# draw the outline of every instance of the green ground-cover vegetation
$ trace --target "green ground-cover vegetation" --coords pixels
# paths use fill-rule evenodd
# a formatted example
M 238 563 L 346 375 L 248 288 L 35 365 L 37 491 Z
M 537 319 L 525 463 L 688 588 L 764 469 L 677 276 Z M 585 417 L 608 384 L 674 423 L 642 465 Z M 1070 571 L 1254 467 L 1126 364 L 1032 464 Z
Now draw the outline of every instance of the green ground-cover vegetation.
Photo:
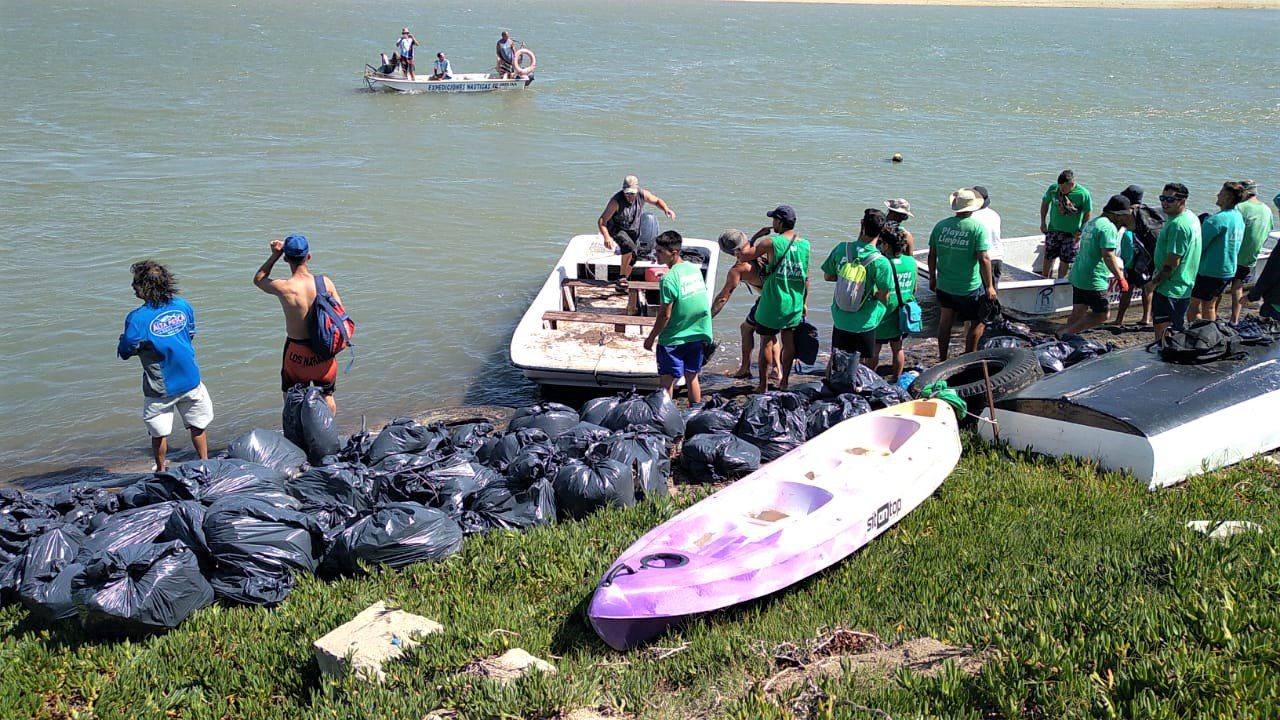
M 885 717 L 988 717 L 1273 718 L 1280 715 L 1280 472 L 1262 459 L 1192 479 L 1183 487 L 1152 493 L 1128 476 L 1101 472 L 1088 462 L 1048 460 L 987 448 L 966 437 L 966 456 L 938 493 L 872 545 L 826 572 L 774 597 L 692 623 L 655 643 L 668 651 L 614 652 L 597 639 L 584 620 L 585 605 L 600 575 L 631 541 L 704 493 L 685 489 L 679 500 L 615 510 L 522 535 L 499 533 L 469 540 L 460 554 L 445 562 L 328 583 L 307 577 L 283 605 L 272 610 L 214 607 L 199 612 L 173 633 L 130 641 L 87 637 L 71 626 L 47 627 L 30 620 L 19 606 L 0 611 L 0 718 L 120 717 L 245 718 L 422 718 L 434 709 L 453 708 L 463 717 L 548 717 L 583 707 L 644 717 Z M 765 682 L 776 670 L 773 648 L 813 638 L 835 625 L 875 634 L 887 643 L 929 636 L 982 655 L 986 664 L 972 677 L 951 667 L 931 678 L 901 671 L 887 680 L 852 674 L 817 680 L 817 690 L 766 691 Z M 309 644 L 381 598 L 441 622 L 447 628 L 390 670 L 384 686 L 321 679 Z M 470 662 L 518 646 L 555 663 L 559 674 L 529 676 L 506 687 L 459 671 Z M 1214 543 L 1182 526 L 1197 519 L 1241 519 L 1261 523 L 1265 531 Z

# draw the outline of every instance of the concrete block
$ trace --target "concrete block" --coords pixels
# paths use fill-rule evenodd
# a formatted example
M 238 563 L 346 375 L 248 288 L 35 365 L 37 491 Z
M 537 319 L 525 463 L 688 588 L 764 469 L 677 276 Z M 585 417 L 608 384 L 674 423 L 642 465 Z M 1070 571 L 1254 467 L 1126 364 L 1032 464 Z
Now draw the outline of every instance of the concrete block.
M 353 672 L 367 680 L 381 683 L 385 678 L 384 665 L 400 656 L 404 651 L 419 644 L 416 639 L 444 630 L 442 625 L 430 619 L 399 610 L 388 608 L 385 602 L 377 602 L 347 622 L 314 642 L 313 647 L 321 672 L 326 675 L 337 677 Z

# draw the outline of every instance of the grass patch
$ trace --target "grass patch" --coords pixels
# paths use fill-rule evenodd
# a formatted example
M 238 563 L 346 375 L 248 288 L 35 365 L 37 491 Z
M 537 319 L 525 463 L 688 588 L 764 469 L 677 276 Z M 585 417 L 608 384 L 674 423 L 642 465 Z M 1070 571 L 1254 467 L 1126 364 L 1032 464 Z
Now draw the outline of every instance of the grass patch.
M 585 607 L 598 578 L 629 543 L 704 492 L 682 492 L 679 500 L 608 512 L 524 534 L 498 533 L 472 539 L 449 561 L 327 583 L 306 577 L 286 603 L 273 610 L 215 607 L 200 611 L 175 632 L 135 641 L 94 639 L 71 627 L 41 626 L 15 605 L 0 611 L 0 718 L 422 718 L 434 709 L 454 709 L 460 717 L 555 717 L 581 707 L 648 718 L 882 717 L 1021 718 L 1098 717 L 1167 718 L 1266 718 L 1280 716 L 1280 481 L 1276 466 L 1259 460 L 1196 478 L 1178 488 L 1149 494 L 1141 483 L 1083 461 L 1055 461 L 984 446 L 966 437 L 966 456 L 938 493 L 876 542 L 846 561 L 775 596 L 701 619 L 639 652 L 616 654 L 596 638 L 584 620 Z M 801 645 L 837 626 L 873 634 L 886 644 L 927 637 L 983 654 L 986 662 L 975 676 L 950 666 L 928 676 L 903 669 L 887 679 L 840 673 L 778 693 L 764 684 L 776 671 L 774 649 Z M 376 601 L 384 599 L 445 624 L 404 662 L 390 666 L 384 686 L 320 678 L 309 643 Z M 531 675 L 506 686 L 461 672 L 469 663 L 518 646 L 557 665 L 558 675 Z M 1186 520 L 1249 519 L 1265 528 L 1218 544 L 1183 528 Z

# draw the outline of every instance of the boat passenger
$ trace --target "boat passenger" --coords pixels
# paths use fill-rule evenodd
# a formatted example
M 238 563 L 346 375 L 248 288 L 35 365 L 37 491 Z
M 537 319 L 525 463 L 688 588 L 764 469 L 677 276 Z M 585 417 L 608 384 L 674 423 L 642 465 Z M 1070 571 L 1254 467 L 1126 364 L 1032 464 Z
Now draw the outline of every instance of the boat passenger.
M 712 302 L 711 312 L 713 318 L 719 314 L 739 285 L 746 285 L 749 292 L 760 293 L 762 282 L 759 262 L 742 261 L 739 256 L 742 250 L 752 244 L 741 230 L 731 229 L 721 234 L 717 242 L 724 253 L 735 257 L 735 263 L 728 271 L 724 284 Z M 755 332 L 756 326 L 755 315 L 759 302 L 758 297 L 739 327 L 741 339 L 741 361 L 739 369 L 730 376 L 736 379 L 748 379 L 752 377 L 751 366 L 755 344 Z M 778 373 L 775 378 L 780 379 L 780 357 L 775 357 Z
M 179 416 L 189 431 L 194 449 L 200 459 L 208 459 L 206 431 L 214 416 L 211 398 L 201 378 L 192 341 L 196 333 L 194 311 L 186 300 L 178 296 L 176 280 L 166 267 L 154 261 L 147 260 L 131 265 L 134 295 L 144 303 L 127 315 L 116 353 L 125 360 L 137 355 L 143 366 L 143 392 L 142 419 L 151 439 L 156 473 L 166 470 L 167 437 L 171 434 L 175 415 Z
M 255 273 L 254 284 L 264 292 L 277 297 L 283 309 L 286 331 L 281 374 L 281 390 L 286 393 L 296 384 L 313 385 L 319 388 L 330 411 L 336 415 L 336 402 L 334 398 L 337 376 L 337 362 L 335 358 L 323 359 L 312 350 L 309 343 L 310 338 L 309 315 L 316 298 L 316 279 L 307 266 L 310 259 L 309 244 L 305 236 L 296 234 L 283 239 L 270 241 L 271 255 Z M 288 279 L 274 279 L 270 277 L 273 266 L 283 256 L 292 271 Z M 326 290 L 341 304 L 341 299 L 332 280 L 326 276 L 324 282 Z
M 1236 276 L 1238 259 L 1245 231 L 1244 219 L 1237 207 L 1245 198 L 1244 185 L 1238 182 L 1225 182 L 1214 200 L 1221 210 L 1202 221 L 1202 243 L 1201 258 L 1192 292 L 1192 303 L 1188 317 L 1188 321 L 1198 319 L 1217 320 L 1217 305 Z
M 795 354 L 794 331 L 806 314 L 809 285 L 808 275 L 810 242 L 796 233 L 796 212 L 790 205 L 780 205 L 766 214 L 772 221 L 772 225 L 761 229 L 755 236 L 763 240 L 743 249 L 738 258 L 748 262 L 764 259 L 761 295 L 756 311 L 756 333 L 762 337 L 762 343 L 758 360 L 760 373 L 759 392 L 767 392 L 777 354 L 777 343 L 781 341 L 781 376 L 778 387 L 786 390 Z
M 1132 224 L 1132 205 L 1125 195 L 1114 195 L 1107 202 L 1101 215 L 1088 221 L 1082 229 L 1082 237 L 1077 260 L 1071 267 L 1069 278 L 1072 286 L 1073 302 L 1072 313 L 1062 334 L 1076 334 L 1107 321 L 1109 303 L 1107 292 L 1110 278 L 1114 278 L 1121 296 L 1127 295 L 1130 290 L 1119 253 L 1121 232 Z
M 429 79 L 434 81 L 452 79 L 452 73 L 450 63 L 443 52 L 438 52 L 436 61 L 434 63 L 433 74 Z
M 1185 207 L 1189 192 L 1185 185 L 1178 183 L 1167 183 L 1159 197 L 1163 209 L 1168 218 L 1157 240 L 1153 258 L 1157 271 L 1146 287 L 1153 291 L 1152 316 L 1156 342 L 1160 341 L 1171 327 L 1176 330 L 1183 330 L 1191 297 L 1191 293 L 1199 265 L 1202 245 L 1201 227 L 1196 215 Z
M 506 79 L 514 77 L 516 71 L 514 57 L 516 51 L 515 42 L 510 36 L 508 31 L 503 30 L 496 44 L 497 63 L 495 70 L 501 78 Z
M 1141 314 L 1139 325 L 1144 328 L 1151 325 L 1151 306 L 1152 292 L 1145 287 L 1153 272 L 1151 259 L 1159 233 L 1165 220 L 1162 212 L 1143 203 L 1144 191 L 1140 185 L 1132 184 L 1120 193 L 1130 200 L 1132 225 L 1121 232 L 1121 258 L 1125 268 L 1126 280 L 1131 288 L 1141 288 Z M 1132 299 L 1131 294 L 1122 293 L 1118 303 L 1116 324 L 1121 326 Z
M 1056 184 L 1050 185 L 1044 194 L 1040 209 L 1040 230 L 1045 236 L 1044 244 L 1043 277 L 1053 278 L 1055 260 L 1061 260 L 1056 277 L 1063 278 L 1068 276 L 1070 265 L 1074 260 L 1078 251 L 1082 226 L 1092 217 L 1092 203 L 1089 191 L 1075 182 L 1073 170 L 1065 169 L 1059 175 Z
M 828 282 L 843 281 L 837 286 L 831 307 L 833 323 L 831 346 L 844 352 L 859 354 L 862 363 L 874 371 L 878 364 L 875 333 L 885 315 L 889 295 L 893 288 L 893 268 L 889 260 L 877 249 L 876 244 L 887 222 L 885 214 L 876 209 L 867 208 L 860 222 L 859 233 L 854 241 L 845 241 L 836 245 L 821 265 L 824 279 Z M 855 307 L 843 308 L 839 293 L 844 292 L 848 301 L 848 288 L 859 283 L 862 290 Z
M 396 71 L 400 65 L 400 57 L 398 52 L 394 52 L 390 60 L 385 53 L 380 53 L 381 64 L 377 71 L 380 75 L 390 75 Z
M 886 207 L 887 220 L 891 223 L 899 226 L 908 219 L 913 217 L 910 204 L 908 200 L 903 198 L 894 198 L 883 202 Z M 908 254 L 914 253 L 914 236 L 910 231 L 903 228 L 908 244 Z
M 974 352 L 985 328 L 980 318 L 980 299 L 995 300 L 997 295 L 992 276 L 986 227 L 971 216 L 982 206 L 982 197 L 968 188 L 962 188 L 950 194 L 950 205 L 955 215 L 936 224 L 931 232 L 928 259 L 930 288 L 937 296 L 940 309 L 938 336 L 939 359 L 945 361 L 949 355 L 951 331 L 956 320 L 967 323 L 965 334 L 965 353 Z
M 1003 248 L 1001 236 L 1001 217 L 990 205 L 989 191 L 983 186 L 973 186 L 972 190 L 984 200 L 981 208 L 973 213 L 972 217 L 982 223 L 988 232 L 988 242 L 989 246 L 988 255 L 991 261 L 993 282 L 998 291 L 999 282 L 1002 276 L 1003 260 Z
M 1252 180 L 1241 181 L 1247 199 L 1236 206 L 1244 221 L 1244 234 L 1237 260 L 1237 271 L 1231 286 L 1232 297 L 1231 323 L 1239 323 L 1244 305 L 1244 288 L 1254 269 L 1259 252 L 1274 227 L 1274 222 L 1270 209 L 1257 197 L 1257 183 Z
M 906 239 L 906 231 L 899 226 L 887 225 L 880 233 L 877 245 L 880 251 L 893 265 L 895 286 L 889 294 L 885 314 L 875 332 L 875 356 L 878 362 L 884 344 L 888 343 L 891 348 L 891 372 L 887 380 L 896 383 L 903 370 L 905 361 L 902 342 L 906 329 L 901 327 L 899 311 L 900 305 L 915 301 L 917 274 L 917 262 L 909 251 Z
M 675 219 L 676 215 L 660 197 L 641 187 L 636 176 L 628 175 L 624 179 L 621 189 L 612 196 L 598 219 L 598 229 L 607 248 L 612 249 L 616 246 L 621 255 L 619 280 L 629 281 L 635 255 L 641 236 L 641 229 L 644 204 L 649 203 L 655 205 L 670 219 Z
M 416 80 L 415 72 L 414 53 L 414 48 L 420 44 L 407 27 L 402 29 L 402 33 L 401 37 L 397 42 L 397 49 L 401 58 L 400 63 L 404 71 L 406 77 L 411 80 Z
M 653 328 L 644 342 L 645 350 L 656 350 L 660 386 L 671 397 L 674 393 L 675 382 L 684 377 L 690 403 L 701 403 L 700 374 L 704 362 L 706 346 L 713 340 L 710 304 L 707 288 L 700 269 L 681 258 L 682 236 L 674 231 L 666 231 L 657 236 L 655 253 L 658 260 L 669 268 L 660 281 L 660 306 Z

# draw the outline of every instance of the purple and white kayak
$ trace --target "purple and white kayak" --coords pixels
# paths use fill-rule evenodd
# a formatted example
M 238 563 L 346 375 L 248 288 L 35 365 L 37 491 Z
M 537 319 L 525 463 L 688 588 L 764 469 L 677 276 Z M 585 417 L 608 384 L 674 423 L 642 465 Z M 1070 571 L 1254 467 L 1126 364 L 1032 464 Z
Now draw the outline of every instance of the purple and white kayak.
M 752 474 L 697 503 L 640 538 L 611 567 L 594 593 L 588 613 L 593 628 L 613 649 L 626 650 L 650 640 L 681 620 L 771 594 L 830 566 L 864 546 L 929 497 L 956 466 L 961 450 L 956 419 L 951 407 L 938 400 L 917 400 L 846 420 Z

